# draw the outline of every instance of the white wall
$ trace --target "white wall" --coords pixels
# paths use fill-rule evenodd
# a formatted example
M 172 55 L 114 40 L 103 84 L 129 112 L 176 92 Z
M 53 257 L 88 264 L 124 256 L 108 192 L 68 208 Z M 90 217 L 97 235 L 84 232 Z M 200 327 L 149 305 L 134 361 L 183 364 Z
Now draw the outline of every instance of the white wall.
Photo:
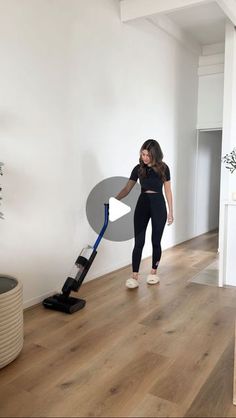
M 215 131 L 211 132 L 199 132 L 198 152 L 197 169 L 196 205 L 196 235 L 202 234 L 219 227 L 219 208 L 220 186 L 221 160 L 221 147 L 222 133 L 219 131 Z
M 96 236 L 87 223 L 85 211 L 86 198 L 95 184 L 105 178 L 117 175 L 128 176 L 138 160 L 138 151 L 144 140 L 152 136 L 160 141 L 172 174 L 176 225 L 166 229 L 163 239 L 163 249 L 194 236 L 194 230 L 192 190 L 194 186 L 195 151 L 196 147 L 197 79 L 198 58 L 185 49 L 165 33 L 153 27 L 144 21 L 121 24 L 118 0 L 36 0 L 0 0 L 1 51 L 0 104 L 0 160 L 5 163 L 3 186 L 5 220 L 0 225 L 1 237 L 0 258 L 1 272 L 16 276 L 23 281 L 25 306 L 32 304 L 62 285 L 79 252 L 85 245 L 94 241 Z M 126 265 L 131 262 L 132 241 L 119 243 L 103 240 L 87 280 Z M 148 256 L 152 252 L 148 235 L 143 257 Z
M 235 205 L 231 207 L 232 199 L 232 194 L 236 189 L 236 175 L 231 173 L 224 167 L 222 168 L 221 183 L 220 210 L 220 230 L 221 232 L 219 238 L 220 257 L 219 270 L 219 285 L 222 286 L 225 284 L 236 285 L 236 276 L 232 278 L 233 272 L 232 268 L 235 262 L 235 237 L 234 239 L 236 231 L 235 224 Z M 229 22 L 226 23 L 225 40 L 225 71 L 224 94 L 223 119 L 222 153 L 222 156 L 230 152 L 236 145 L 236 118 L 235 120 L 236 109 L 236 30 L 233 24 Z M 227 273 L 229 270 L 229 266 L 231 270 L 231 277 L 228 277 Z M 230 203 L 229 210 L 228 209 L 228 203 Z M 228 211 L 228 217 L 226 215 Z
M 73 152 L 69 130 L 68 107 L 68 91 L 69 69 L 68 51 L 69 41 L 68 37 L 70 18 L 64 3 L 52 1 L 0 1 L 0 19 L 1 33 L 0 48 L 1 52 L 0 85 L 1 94 L 0 103 L 0 154 L 5 164 L 3 180 L 3 203 L 2 208 L 6 219 L 0 225 L 1 244 L 0 249 L 0 259 L 1 273 L 13 275 L 22 280 L 24 287 L 24 300 L 28 301 L 46 293 L 60 283 L 65 272 L 67 263 L 70 258 L 75 224 L 72 197 L 72 186 L 73 172 L 70 165 L 70 159 Z

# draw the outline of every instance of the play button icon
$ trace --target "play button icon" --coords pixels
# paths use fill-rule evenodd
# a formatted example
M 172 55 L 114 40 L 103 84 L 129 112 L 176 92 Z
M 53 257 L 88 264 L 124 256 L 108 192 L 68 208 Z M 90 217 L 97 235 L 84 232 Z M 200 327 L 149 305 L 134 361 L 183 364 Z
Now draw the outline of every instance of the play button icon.
M 130 212 L 131 211 L 131 207 L 125 204 L 113 197 L 112 196 L 109 200 L 109 219 L 112 223 L 113 222 L 119 219 Z
M 104 222 L 104 203 L 109 203 L 109 219 L 108 226 L 104 234 L 103 238 L 113 241 L 118 241 L 116 242 L 131 240 L 134 236 L 134 227 L 133 220 L 136 204 L 141 191 L 140 183 L 136 183 L 135 185 L 128 195 L 121 200 L 117 200 L 115 197 L 125 186 L 129 179 L 125 177 L 116 177 L 106 178 L 94 186 L 87 199 L 86 206 L 86 213 L 88 222 L 97 235 L 100 232 Z

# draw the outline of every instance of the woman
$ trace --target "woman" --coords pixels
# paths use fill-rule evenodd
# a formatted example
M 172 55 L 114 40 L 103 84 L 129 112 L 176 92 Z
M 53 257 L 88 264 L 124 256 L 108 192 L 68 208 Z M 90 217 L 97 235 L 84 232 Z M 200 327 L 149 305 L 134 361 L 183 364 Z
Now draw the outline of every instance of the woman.
M 147 284 L 156 284 L 160 282 L 157 272 L 158 267 L 161 257 L 162 252 L 161 247 L 161 239 L 167 219 L 168 225 L 172 224 L 174 220 L 173 216 L 172 195 L 170 177 L 170 172 L 168 167 L 163 161 L 163 154 L 159 143 L 152 139 L 145 141 L 140 150 L 139 164 L 135 166 L 126 185 L 115 198 L 120 200 L 126 196 L 131 191 L 138 179 L 139 179 L 141 187 L 141 193 L 138 199 L 134 214 L 134 223 L 135 243 L 132 255 L 132 277 L 126 280 L 126 286 L 129 288 L 136 288 L 140 285 L 138 281 L 139 275 L 139 270 L 147 226 L 150 219 L 152 224 L 152 245 L 153 249 L 152 256 L 152 268 L 150 273 L 147 277 Z M 168 215 L 167 213 L 165 200 L 162 192 L 163 184 L 168 207 Z

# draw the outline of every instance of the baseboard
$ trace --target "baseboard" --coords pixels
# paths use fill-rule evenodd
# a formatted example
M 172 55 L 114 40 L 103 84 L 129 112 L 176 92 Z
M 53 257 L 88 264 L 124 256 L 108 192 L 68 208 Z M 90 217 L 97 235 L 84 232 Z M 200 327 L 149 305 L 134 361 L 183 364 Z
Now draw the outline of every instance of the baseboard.
M 23 310 L 25 310 L 39 304 L 41 304 L 44 299 L 48 297 L 54 295 L 52 294 L 58 293 L 61 291 L 57 288 L 58 289 L 51 290 L 51 291 L 44 294 L 28 300 L 23 303 Z

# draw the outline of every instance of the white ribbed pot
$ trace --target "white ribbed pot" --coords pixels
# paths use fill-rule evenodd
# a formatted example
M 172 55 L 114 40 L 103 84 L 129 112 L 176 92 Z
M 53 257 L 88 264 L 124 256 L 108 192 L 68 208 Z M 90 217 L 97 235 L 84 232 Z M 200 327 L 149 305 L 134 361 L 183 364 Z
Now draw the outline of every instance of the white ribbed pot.
M 12 277 L 4 275 L 0 275 L 0 369 L 7 365 L 17 357 L 22 349 L 23 345 L 23 288 L 21 282 Z

